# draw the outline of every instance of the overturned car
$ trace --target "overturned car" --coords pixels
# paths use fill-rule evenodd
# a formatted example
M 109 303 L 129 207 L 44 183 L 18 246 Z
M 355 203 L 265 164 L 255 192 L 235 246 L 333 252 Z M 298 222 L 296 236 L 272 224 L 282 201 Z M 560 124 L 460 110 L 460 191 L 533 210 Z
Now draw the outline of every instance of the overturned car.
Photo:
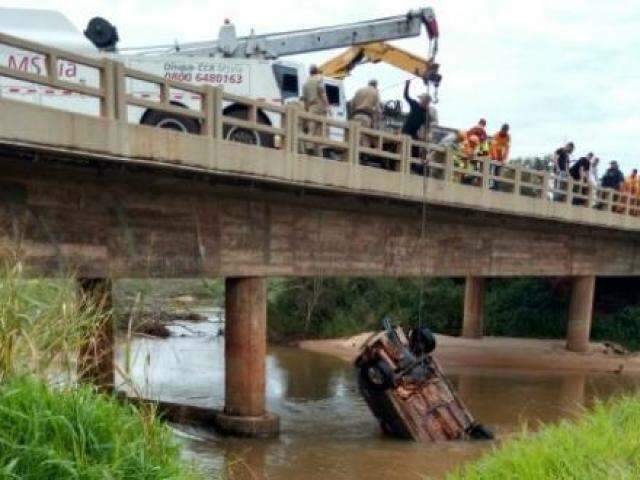
M 493 434 L 487 428 L 477 423 L 457 396 L 436 361 L 431 355 L 436 346 L 435 337 L 427 328 L 414 328 L 406 335 L 402 327 L 392 328 L 389 319 L 384 319 L 384 331 L 370 337 L 364 345 L 355 363 L 358 373 L 358 385 L 361 393 L 386 434 L 422 442 L 471 439 L 493 439 Z

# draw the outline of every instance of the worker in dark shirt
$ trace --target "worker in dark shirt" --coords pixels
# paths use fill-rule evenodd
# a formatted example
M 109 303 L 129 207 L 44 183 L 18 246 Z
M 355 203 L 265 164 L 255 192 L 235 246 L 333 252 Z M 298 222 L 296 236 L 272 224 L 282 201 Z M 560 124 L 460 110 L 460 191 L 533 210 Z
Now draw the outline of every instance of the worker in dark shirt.
M 602 177 L 601 184 L 603 188 L 610 188 L 619 191 L 625 179 L 623 174 L 619 168 L 617 161 L 611 161 L 610 166 Z
M 592 159 L 594 155 L 593 153 L 588 153 L 587 155 L 579 158 L 569 169 L 569 173 L 575 182 L 579 182 L 582 184 L 588 183 L 588 177 Z M 588 186 L 573 185 L 573 193 L 588 197 Z M 582 205 L 586 204 L 586 199 L 581 197 L 575 196 L 571 202 L 575 205 Z
M 402 128 L 402 133 L 408 135 L 414 139 L 418 140 L 418 133 L 421 127 L 425 125 L 430 126 L 431 122 L 429 113 L 431 100 L 430 96 L 426 94 L 420 96 L 419 102 L 409 96 L 410 79 L 405 82 L 404 97 L 407 102 L 408 102 L 410 109 L 409 113 Z
M 594 155 L 593 153 L 588 153 L 587 155 L 580 158 L 569 168 L 569 172 L 571 176 L 575 181 L 586 182 L 589 170 L 591 165 L 591 161 Z
M 566 178 L 568 175 L 570 160 L 570 155 L 574 150 L 574 146 L 573 142 L 568 142 L 565 146 L 560 148 L 555 151 L 554 162 L 554 173 L 563 178 Z

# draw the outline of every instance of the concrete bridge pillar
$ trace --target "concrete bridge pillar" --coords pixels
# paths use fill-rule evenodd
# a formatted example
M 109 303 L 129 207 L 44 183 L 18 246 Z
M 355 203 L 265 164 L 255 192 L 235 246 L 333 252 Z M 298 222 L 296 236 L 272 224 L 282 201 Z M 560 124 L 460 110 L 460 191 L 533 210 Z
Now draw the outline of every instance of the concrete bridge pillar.
M 78 374 L 81 381 L 94 384 L 102 391 L 108 393 L 112 392 L 114 388 L 114 332 L 113 319 L 111 312 L 113 304 L 112 295 L 112 285 L 110 279 L 100 278 L 84 278 L 78 280 L 79 291 L 83 308 L 88 308 L 97 313 L 103 315 L 101 324 L 97 328 L 81 347 L 78 360 Z
M 465 284 L 464 312 L 463 323 L 462 336 L 466 338 L 481 338 L 483 335 L 483 328 L 485 284 L 485 279 L 481 277 L 467 276 Z
M 571 351 L 578 352 L 584 352 L 588 351 L 593 309 L 595 285 L 595 275 L 574 277 L 571 297 L 567 329 L 567 339 L 566 348 Z
M 225 285 L 225 401 L 224 412 L 216 416 L 216 426 L 224 433 L 240 436 L 276 436 L 279 429 L 279 421 L 277 417 L 266 412 L 265 405 L 266 318 L 267 303 L 265 278 L 246 277 L 244 278 L 227 278 Z

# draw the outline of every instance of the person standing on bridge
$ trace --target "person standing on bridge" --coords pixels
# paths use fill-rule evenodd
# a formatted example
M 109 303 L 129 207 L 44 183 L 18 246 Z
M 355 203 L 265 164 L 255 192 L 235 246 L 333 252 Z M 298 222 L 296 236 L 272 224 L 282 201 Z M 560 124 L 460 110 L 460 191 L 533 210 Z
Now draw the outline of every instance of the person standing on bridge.
M 377 80 L 373 79 L 369 81 L 368 85 L 357 90 L 351 102 L 352 120 L 356 122 L 361 126 L 368 129 L 377 129 L 380 116 L 380 99 Z M 361 134 L 360 139 L 360 145 L 366 148 L 371 148 L 373 144 L 372 139 L 369 135 Z
M 309 70 L 310 76 L 303 85 L 302 94 L 302 100 L 306 111 L 312 114 L 325 117 L 328 113 L 329 103 L 325 89 L 324 80 L 317 65 L 312 65 Z M 304 123 L 308 134 L 314 136 L 321 137 L 323 133 L 323 126 L 321 122 L 310 120 Z M 322 152 L 322 147 L 315 142 L 309 142 L 305 148 L 307 152 L 319 156 Z
M 570 159 L 575 147 L 573 142 L 569 142 L 564 146 L 559 148 L 554 152 L 553 161 L 553 171 L 556 177 L 556 179 L 553 184 L 553 190 L 564 190 L 568 185 L 567 179 L 569 175 L 569 170 L 571 159 Z M 556 201 L 561 201 L 565 198 L 563 194 L 555 192 L 552 198 Z
M 492 176 L 499 177 L 501 173 L 501 166 L 508 161 L 511 138 L 509 132 L 509 124 L 503 124 L 499 132 L 494 135 L 491 142 L 490 155 L 492 162 L 496 162 L 491 164 Z M 498 182 L 492 179 L 492 190 L 498 190 Z
M 418 100 L 413 99 L 409 93 L 411 79 L 405 82 L 404 97 L 409 105 L 410 109 L 401 131 L 404 134 L 409 135 L 412 139 L 426 141 L 433 126 L 437 125 L 438 121 L 437 110 L 432 105 L 432 100 L 430 95 L 426 94 L 419 95 Z M 423 127 L 426 129 L 425 135 L 420 136 L 419 133 Z
M 421 94 L 416 101 L 411 97 L 409 92 L 411 81 L 410 79 L 405 82 L 404 98 L 409 105 L 409 111 L 402 128 L 401 133 L 409 136 L 414 140 L 427 142 L 430 137 L 433 127 L 438 124 L 438 116 L 437 111 L 432 104 L 432 100 L 429 94 Z M 412 144 L 411 151 L 412 158 L 421 158 L 421 152 L 425 154 L 424 149 Z M 417 165 L 411 162 L 411 172 L 418 174 L 423 175 L 425 171 L 424 165 Z

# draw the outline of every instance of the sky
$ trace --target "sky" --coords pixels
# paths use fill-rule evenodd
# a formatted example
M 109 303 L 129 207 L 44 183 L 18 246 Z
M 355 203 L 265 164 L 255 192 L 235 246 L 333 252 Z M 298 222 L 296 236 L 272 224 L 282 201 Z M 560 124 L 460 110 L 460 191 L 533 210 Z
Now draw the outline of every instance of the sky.
M 637 137 L 640 133 L 640 63 L 637 59 L 640 48 L 640 4 L 639 0 L 616 0 L 612 2 L 576 0 L 540 0 L 533 2 L 506 0 L 435 0 L 422 4 L 417 0 L 380 1 L 325 0 L 311 2 L 303 0 L 235 0 L 231 2 L 196 0 L 178 2 L 169 0 L 0 0 L 2 7 L 50 8 L 64 12 L 78 28 L 83 29 L 92 16 L 104 16 L 118 27 L 121 47 L 215 39 L 224 18 L 232 19 L 240 35 L 248 34 L 252 27 L 258 34 L 363 20 L 405 13 L 409 10 L 429 6 L 434 8 L 440 27 L 440 47 L 438 58 L 443 76 L 437 107 L 441 124 L 462 129 L 472 127 L 481 116 L 487 119 L 489 134 L 497 131 L 503 123 L 510 123 L 512 132 L 512 156 L 547 155 L 569 140 L 576 144 L 576 156 L 592 151 L 603 160 L 619 160 L 625 171 L 640 165 Z M 390 66 L 378 64 L 358 67 L 346 81 L 347 92 L 351 93 L 372 78 L 378 78 L 383 99 L 401 99 L 404 80 L 411 76 Z M 421 55 L 427 55 L 426 33 L 419 38 L 397 41 L 396 45 Z M 337 52 L 326 51 L 288 59 L 320 64 Z M 420 81 L 412 83 L 412 94 L 420 93 Z

